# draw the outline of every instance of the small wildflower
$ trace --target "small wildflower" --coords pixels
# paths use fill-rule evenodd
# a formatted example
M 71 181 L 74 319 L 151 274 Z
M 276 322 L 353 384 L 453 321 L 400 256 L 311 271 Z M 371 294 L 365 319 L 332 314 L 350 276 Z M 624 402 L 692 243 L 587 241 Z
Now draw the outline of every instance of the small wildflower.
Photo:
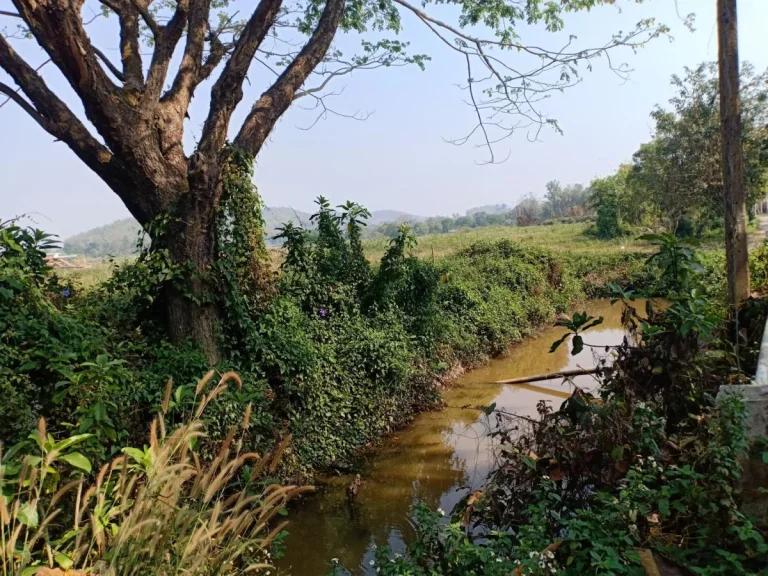
M 370 567 L 375 565 L 375 561 L 376 560 L 372 559 L 369 562 Z
M 496 561 L 496 562 L 500 563 L 503 562 L 502 558 L 498 558 L 497 556 Z
M 332 558 L 331 561 L 332 563 L 336 564 L 340 563 L 339 562 L 338 558 Z
M 321 319 L 325 319 L 327 317 L 328 313 L 328 312 L 326 309 L 322 308 L 318 310 L 318 315 Z
M 445 512 L 440 508 L 438 508 L 437 511 L 441 516 L 445 516 Z
M 68 288 L 65 289 L 61 291 L 61 296 L 65 298 L 69 298 L 71 295 L 71 290 Z

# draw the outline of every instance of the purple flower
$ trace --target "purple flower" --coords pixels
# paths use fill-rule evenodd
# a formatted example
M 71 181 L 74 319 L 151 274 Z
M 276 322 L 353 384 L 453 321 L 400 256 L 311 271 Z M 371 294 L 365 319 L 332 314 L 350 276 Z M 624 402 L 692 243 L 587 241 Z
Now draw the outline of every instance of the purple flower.
M 65 298 L 67 298 L 71 296 L 71 291 L 69 288 L 65 288 L 65 289 L 61 291 L 61 296 Z
M 326 309 L 322 308 L 318 310 L 318 315 L 321 319 L 325 319 L 327 317 L 328 313 L 328 312 Z

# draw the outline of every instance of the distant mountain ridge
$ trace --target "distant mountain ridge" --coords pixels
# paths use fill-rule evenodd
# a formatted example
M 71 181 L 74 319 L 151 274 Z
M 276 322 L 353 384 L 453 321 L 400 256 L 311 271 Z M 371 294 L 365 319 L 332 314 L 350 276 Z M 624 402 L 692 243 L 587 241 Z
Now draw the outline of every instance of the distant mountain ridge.
M 126 256 L 134 253 L 140 226 L 136 220 L 129 217 L 76 234 L 64 240 L 63 249 L 66 253 L 91 257 L 120 256 Z M 263 212 L 267 241 L 277 233 L 277 228 L 288 222 L 305 227 L 311 227 L 310 214 L 290 207 L 280 206 L 276 207 L 265 207 Z M 380 210 L 371 212 L 371 217 L 368 221 L 369 225 L 374 226 L 387 222 L 400 221 L 406 221 L 417 222 L 425 218 L 397 210 Z

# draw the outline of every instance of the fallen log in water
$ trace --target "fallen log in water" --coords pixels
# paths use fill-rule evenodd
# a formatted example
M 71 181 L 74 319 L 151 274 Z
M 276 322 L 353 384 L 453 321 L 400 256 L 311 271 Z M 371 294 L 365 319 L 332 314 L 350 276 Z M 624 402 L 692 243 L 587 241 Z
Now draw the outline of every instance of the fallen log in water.
M 517 384 L 528 383 L 552 379 L 563 378 L 567 378 L 577 376 L 594 374 L 598 372 L 606 373 L 611 371 L 612 367 L 604 367 L 600 368 L 578 369 L 549 373 L 541 374 L 498 381 L 495 383 L 502 384 Z

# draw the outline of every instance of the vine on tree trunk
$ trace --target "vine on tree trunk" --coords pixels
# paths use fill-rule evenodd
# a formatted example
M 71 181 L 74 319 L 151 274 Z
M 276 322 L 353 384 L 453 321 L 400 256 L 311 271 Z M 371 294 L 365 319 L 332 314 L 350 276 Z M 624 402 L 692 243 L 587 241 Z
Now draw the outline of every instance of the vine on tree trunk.
M 264 309 L 274 291 L 274 276 L 270 268 L 269 257 L 264 241 L 263 205 L 252 179 L 254 161 L 251 156 L 229 145 L 224 152 L 225 156 L 222 169 L 223 194 L 217 210 L 216 229 L 216 258 L 211 286 L 216 289 L 218 303 L 223 311 L 223 332 L 227 337 L 223 339 L 222 347 L 232 353 L 245 352 L 249 344 L 254 342 L 256 327 L 253 319 L 256 313 Z

